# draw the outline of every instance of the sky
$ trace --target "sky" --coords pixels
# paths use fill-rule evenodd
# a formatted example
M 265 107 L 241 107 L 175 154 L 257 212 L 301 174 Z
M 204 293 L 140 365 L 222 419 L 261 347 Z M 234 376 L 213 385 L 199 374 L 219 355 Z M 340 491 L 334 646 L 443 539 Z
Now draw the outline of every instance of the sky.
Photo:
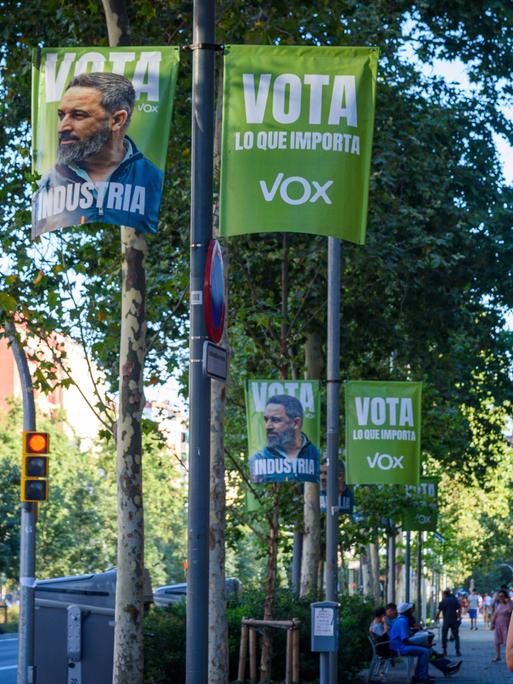
M 465 67 L 463 63 L 459 61 L 451 61 L 435 60 L 433 68 L 429 68 L 429 73 L 433 73 L 442 76 L 451 82 L 458 83 L 463 90 L 470 90 L 471 87 L 465 71 Z M 502 163 L 505 180 L 508 185 L 513 184 L 513 149 L 503 137 L 495 135 L 495 143 Z M 513 311 L 506 313 L 506 329 L 513 331 Z M 504 108 L 504 112 L 509 119 L 513 121 L 513 107 Z
M 447 81 L 459 84 L 462 90 L 470 91 L 471 87 L 465 71 L 465 67 L 463 63 L 459 61 L 453 61 L 435 60 L 433 67 L 426 67 L 427 73 L 443 76 Z M 503 167 L 503 171 L 506 182 L 509 185 L 513 183 L 513 148 L 508 143 L 506 139 L 501 136 L 495 135 L 495 142 Z M 503 109 L 504 114 L 511 120 L 513 120 L 513 107 Z

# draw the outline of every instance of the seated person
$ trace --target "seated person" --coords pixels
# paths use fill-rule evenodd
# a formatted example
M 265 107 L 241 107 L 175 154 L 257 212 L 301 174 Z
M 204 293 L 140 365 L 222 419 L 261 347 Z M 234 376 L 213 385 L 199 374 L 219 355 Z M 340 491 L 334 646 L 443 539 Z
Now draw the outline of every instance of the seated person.
M 377 655 L 381 657 L 392 657 L 392 654 L 389 649 L 389 628 L 386 619 L 386 608 L 381 607 L 374 610 L 374 617 L 369 626 L 369 631 L 374 642 L 375 642 Z
M 427 639 L 424 645 L 415 643 L 410 640 L 411 632 L 411 626 L 414 621 L 413 617 L 414 611 L 414 604 L 405 602 L 398 605 L 398 610 L 399 616 L 395 621 L 390 632 L 390 636 L 389 649 L 401 655 L 412 655 L 417 656 L 417 663 L 413 682 L 431 682 L 428 671 L 429 663 L 447 675 L 452 675 L 459 671 L 462 661 L 456 664 L 452 664 L 450 660 L 441 656 L 432 650 Z
M 386 612 L 385 619 L 387 624 L 390 629 L 393 623 L 396 619 L 398 615 L 397 609 L 397 605 L 392 602 L 387 604 L 385 608 Z

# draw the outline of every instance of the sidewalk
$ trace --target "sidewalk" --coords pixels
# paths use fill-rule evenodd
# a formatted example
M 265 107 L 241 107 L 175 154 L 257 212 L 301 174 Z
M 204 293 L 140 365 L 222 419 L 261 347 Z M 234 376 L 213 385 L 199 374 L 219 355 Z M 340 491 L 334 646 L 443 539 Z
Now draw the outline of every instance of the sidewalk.
M 495 657 L 494 638 L 494 632 L 485 627 L 483 621 L 479 619 L 477 631 L 470 631 L 470 620 L 465 616 L 460 630 L 461 648 L 463 664 L 458 674 L 446 679 L 443 674 L 431 666 L 430 675 L 438 680 L 458 684 L 501 684 L 506 683 L 513 684 L 513 673 L 509 673 L 506 667 L 504 659 L 504 647 L 501 647 L 501 661 L 497 663 L 491 661 Z M 406 684 L 406 673 L 404 663 L 399 668 L 391 670 L 386 680 L 390 684 Z M 455 662 L 461 660 L 454 655 L 455 651 L 453 642 L 448 642 L 448 657 Z M 437 629 L 436 633 L 436 650 L 441 650 L 441 645 Z M 364 682 L 366 673 L 361 674 Z

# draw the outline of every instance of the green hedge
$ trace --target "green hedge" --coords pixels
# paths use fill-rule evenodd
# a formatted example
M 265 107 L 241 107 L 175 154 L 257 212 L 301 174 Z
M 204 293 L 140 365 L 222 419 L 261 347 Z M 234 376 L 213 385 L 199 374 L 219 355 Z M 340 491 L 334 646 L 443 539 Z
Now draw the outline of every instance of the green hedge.
M 180 684 L 185 681 L 185 635 L 186 625 L 185 604 L 181 603 L 167 608 L 152 608 L 146 617 L 145 626 L 145 684 Z M 372 617 L 372 605 L 358 596 L 346 597 L 341 599 L 339 666 L 338 683 L 354 681 L 354 675 L 363 668 L 370 658 L 370 650 L 367 638 L 368 625 Z M 302 684 L 312 684 L 318 681 L 319 656 L 310 652 L 310 601 L 306 599 L 300 600 L 287 591 L 278 592 L 275 619 L 297 618 L 301 620 L 300 639 L 300 673 Z M 263 594 L 259 592 L 245 592 L 241 602 L 229 604 L 228 614 L 230 681 L 235 681 L 237 676 L 241 621 L 243 617 L 262 619 Z M 272 675 L 274 681 L 283 681 L 285 674 L 285 655 L 286 635 L 285 630 L 276 630 L 273 645 Z

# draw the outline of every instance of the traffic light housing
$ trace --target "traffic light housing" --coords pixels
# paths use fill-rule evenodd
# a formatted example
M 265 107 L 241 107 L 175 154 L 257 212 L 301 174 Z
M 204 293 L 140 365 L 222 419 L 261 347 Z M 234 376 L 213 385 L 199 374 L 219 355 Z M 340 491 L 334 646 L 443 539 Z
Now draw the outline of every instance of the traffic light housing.
M 21 502 L 38 502 L 48 500 L 49 446 L 49 433 L 30 431 L 23 431 L 22 456 L 21 495 Z

